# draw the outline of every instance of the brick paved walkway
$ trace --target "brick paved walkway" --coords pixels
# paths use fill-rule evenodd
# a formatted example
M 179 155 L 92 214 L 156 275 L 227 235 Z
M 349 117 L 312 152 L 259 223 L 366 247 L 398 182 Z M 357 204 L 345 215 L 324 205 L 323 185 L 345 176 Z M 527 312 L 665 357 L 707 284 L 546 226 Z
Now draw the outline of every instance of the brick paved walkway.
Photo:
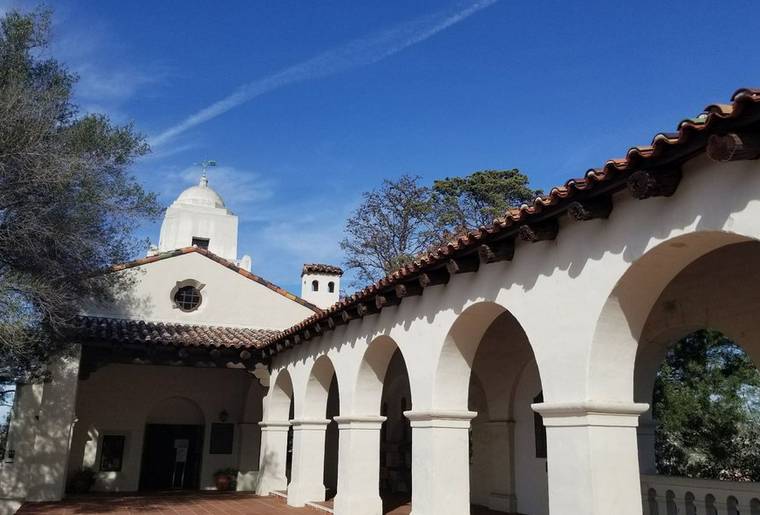
M 219 515 L 223 514 L 270 515 L 285 515 L 326 513 L 313 508 L 293 508 L 286 505 L 283 498 L 275 497 L 259 497 L 252 494 L 240 493 L 196 492 L 172 492 L 168 493 L 134 494 L 115 495 L 111 494 L 96 494 L 66 499 L 65 501 L 50 503 L 27 503 L 17 513 L 21 515 L 35 514 L 40 515 L 139 515 L 149 513 L 171 515 Z M 384 507 L 386 515 L 406 515 L 410 513 L 410 504 L 400 499 L 387 499 Z M 508 515 L 491 511 L 481 507 L 473 506 L 471 515 Z M 332 503 L 328 501 L 325 505 L 332 508 Z
M 113 515 L 143 514 L 147 513 L 173 515 L 210 515 L 233 514 L 262 515 L 312 514 L 319 513 L 313 509 L 288 507 L 282 501 L 272 497 L 258 497 L 253 494 L 205 492 L 194 492 L 190 493 L 172 493 L 143 495 L 139 494 L 127 495 L 89 495 L 54 503 L 27 503 L 17 513 L 23 515 L 31 514 L 44 515 L 77 515 L 81 514 L 94 515 L 104 514 Z

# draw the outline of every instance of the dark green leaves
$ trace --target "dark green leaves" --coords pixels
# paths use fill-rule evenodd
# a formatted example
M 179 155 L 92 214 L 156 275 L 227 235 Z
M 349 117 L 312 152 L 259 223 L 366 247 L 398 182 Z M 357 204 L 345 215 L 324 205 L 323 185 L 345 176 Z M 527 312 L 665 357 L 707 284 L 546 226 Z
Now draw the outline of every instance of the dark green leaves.
M 158 215 L 159 207 L 154 196 L 145 192 L 127 170 L 134 160 L 149 151 L 144 139 L 130 126 L 114 126 L 105 115 L 79 116 L 70 96 L 77 77 L 60 62 L 40 58 L 49 38 L 50 12 L 39 11 L 28 14 L 10 11 L 0 23 L 0 250 L 0 375 L 10 377 L 25 373 L 39 365 L 65 341 L 60 336 L 87 298 L 107 298 L 122 279 L 115 274 L 93 276 L 93 272 L 133 257 L 139 243 L 133 240 L 133 230 L 142 218 Z

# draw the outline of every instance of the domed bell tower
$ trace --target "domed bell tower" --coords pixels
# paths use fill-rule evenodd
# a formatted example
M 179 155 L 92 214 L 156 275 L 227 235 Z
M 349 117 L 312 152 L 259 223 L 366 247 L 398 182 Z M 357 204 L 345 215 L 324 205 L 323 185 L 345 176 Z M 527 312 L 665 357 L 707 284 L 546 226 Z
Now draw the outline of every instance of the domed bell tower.
M 203 173 L 197 186 L 193 186 L 184 190 L 174 202 L 167 208 L 160 232 L 158 251 L 164 252 L 192 246 L 203 248 L 250 271 L 251 261 L 249 256 L 244 256 L 238 263 L 237 256 L 238 226 L 238 217 L 228 209 L 220 195 L 210 187 L 206 171 L 206 166 L 214 166 L 215 162 L 204 162 Z

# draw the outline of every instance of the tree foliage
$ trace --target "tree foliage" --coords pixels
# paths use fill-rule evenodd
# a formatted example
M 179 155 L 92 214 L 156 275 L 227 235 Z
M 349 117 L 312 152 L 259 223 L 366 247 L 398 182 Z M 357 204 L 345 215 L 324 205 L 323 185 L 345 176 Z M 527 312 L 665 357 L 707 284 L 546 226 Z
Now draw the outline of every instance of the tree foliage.
M 339 244 L 346 254 L 346 266 L 357 271 L 357 279 L 360 283 L 371 282 L 404 264 L 439 240 L 431 192 L 430 188 L 419 184 L 419 177 L 404 175 L 396 181 L 384 180 L 380 188 L 364 193 L 363 201 L 347 221 L 345 228 L 345 237 Z
M 679 341 L 667 355 L 656 379 L 653 408 L 657 423 L 656 440 L 656 453 L 658 472 L 662 474 L 712 479 L 760 481 L 760 373 L 740 347 L 717 331 L 702 330 L 691 334 Z
M 106 298 L 120 279 L 116 274 L 92 275 L 113 263 L 126 260 L 134 253 L 137 243 L 133 237 L 133 229 L 142 218 L 156 216 L 160 210 L 155 197 L 145 192 L 127 170 L 135 158 L 149 151 L 144 139 L 130 126 L 116 126 L 104 115 L 79 115 L 71 94 L 78 78 L 63 64 L 45 56 L 50 30 L 50 13 L 46 11 L 27 13 L 11 11 L 0 21 L 0 250 L 0 376 L 9 377 L 36 367 L 59 345 L 59 337 L 86 298 Z
M 439 215 L 439 224 L 454 232 L 476 228 L 488 225 L 506 213 L 508 209 L 518 206 L 536 197 L 541 192 L 529 188 L 529 178 L 516 169 L 509 170 L 486 170 L 475 172 L 468 176 L 448 178 L 434 181 L 433 188 L 435 204 Z
M 413 257 L 435 245 L 440 245 L 454 234 L 491 223 L 496 217 L 504 215 L 508 208 L 517 206 L 541 193 L 528 188 L 528 177 L 516 170 L 483 170 L 464 177 L 456 177 L 435 181 L 432 188 L 421 184 L 419 177 L 405 175 L 395 181 L 385 180 L 380 188 L 363 194 L 363 201 L 345 223 L 345 237 L 340 244 L 346 255 L 346 267 L 357 272 L 356 286 L 372 282 L 410 261 Z

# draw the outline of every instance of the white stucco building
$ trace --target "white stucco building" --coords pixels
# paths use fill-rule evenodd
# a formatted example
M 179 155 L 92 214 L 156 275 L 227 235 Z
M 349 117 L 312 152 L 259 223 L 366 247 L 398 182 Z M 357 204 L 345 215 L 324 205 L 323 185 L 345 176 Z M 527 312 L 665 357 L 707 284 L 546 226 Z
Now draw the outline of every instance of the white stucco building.
M 234 265 L 236 246 L 223 242 L 226 260 L 213 253 L 215 233 L 200 233 L 201 219 L 165 221 L 161 242 L 181 242 L 177 234 L 209 239 L 209 251 L 194 247 L 166 251 L 118 268 L 114 273 L 136 274 L 136 285 L 113 305 L 95 307 L 83 316 L 73 353 L 51 363 L 51 382 L 21 387 L 11 434 L 12 460 L 6 457 L 0 478 L 3 499 L 60 499 L 68 472 L 87 465 L 98 471 L 96 489 L 127 491 L 165 486 L 170 479 L 157 463 L 176 458 L 176 440 L 189 447 L 185 483 L 169 485 L 211 489 L 213 470 L 228 466 L 240 469 L 238 489 L 283 496 L 292 507 L 333 499 L 327 509 L 341 515 L 380 515 L 383 500 L 410 498 L 413 515 L 463 515 L 474 505 L 497 511 L 535 515 L 760 514 L 760 485 L 657 476 L 654 458 L 654 423 L 649 408 L 656 371 L 670 344 L 699 328 L 718 328 L 760 361 L 760 177 L 760 90 L 739 90 L 729 104 L 709 106 L 701 116 L 683 121 L 674 133 L 656 135 L 650 146 L 632 147 L 624 158 L 614 159 L 483 228 L 464 235 L 345 299 L 322 297 L 340 290 L 338 270 L 308 265 L 302 275 L 303 300 Z

